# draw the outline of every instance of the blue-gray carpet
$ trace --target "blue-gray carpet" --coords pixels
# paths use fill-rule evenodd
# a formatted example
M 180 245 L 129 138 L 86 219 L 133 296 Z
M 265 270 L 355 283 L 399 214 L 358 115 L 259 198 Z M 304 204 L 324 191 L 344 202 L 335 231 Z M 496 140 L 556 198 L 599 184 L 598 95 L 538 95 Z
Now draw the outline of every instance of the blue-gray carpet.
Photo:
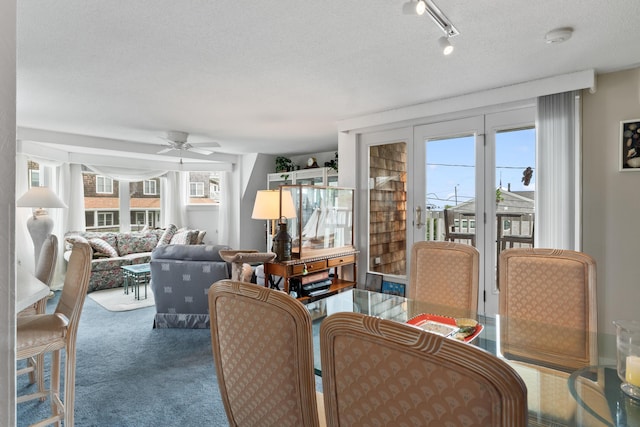
M 228 424 L 219 392 L 211 351 L 209 330 L 161 329 L 152 329 L 155 307 L 123 312 L 109 312 L 91 299 L 87 297 L 80 321 L 77 342 L 76 394 L 75 403 L 75 425 L 79 427 L 101 426 L 118 427 L 163 426 L 224 426 Z M 17 426 L 25 426 L 47 417 L 50 412 L 49 402 L 36 400 L 17 405 Z M 36 387 L 28 385 L 28 375 L 18 377 L 17 388 L 19 395 Z M 52 312 L 59 297 L 57 292 L 56 297 L 48 302 L 47 312 Z M 45 377 L 48 385 L 49 358 L 47 359 Z

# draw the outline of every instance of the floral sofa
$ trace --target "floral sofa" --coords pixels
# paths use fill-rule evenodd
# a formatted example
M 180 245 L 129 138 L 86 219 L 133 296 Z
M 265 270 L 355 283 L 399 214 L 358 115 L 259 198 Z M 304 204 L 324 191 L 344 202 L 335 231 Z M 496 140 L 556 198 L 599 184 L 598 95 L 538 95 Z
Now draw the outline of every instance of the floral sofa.
M 173 244 L 193 245 L 201 243 L 205 233 L 198 230 L 178 230 L 175 226 L 171 225 L 164 229 L 156 229 L 138 232 L 67 232 L 64 237 L 66 242 L 64 257 L 68 262 L 73 242 L 78 241 L 84 241 L 90 244 L 93 250 L 93 258 L 91 264 L 91 273 L 88 292 L 124 286 L 124 276 L 121 267 L 134 264 L 149 263 L 151 256 L 151 251 L 158 246 Z

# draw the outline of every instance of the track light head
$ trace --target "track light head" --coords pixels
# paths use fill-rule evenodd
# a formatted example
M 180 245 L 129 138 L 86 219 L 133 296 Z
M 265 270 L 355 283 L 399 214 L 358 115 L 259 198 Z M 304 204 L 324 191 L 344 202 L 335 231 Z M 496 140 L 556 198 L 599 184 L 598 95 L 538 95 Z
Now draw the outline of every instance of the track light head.
M 418 0 L 418 1 L 415 7 L 416 12 L 418 15 L 422 15 L 426 12 L 427 8 L 427 5 L 425 0 Z
M 443 36 L 438 39 L 438 43 L 444 55 L 449 55 L 453 52 L 454 48 L 451 44 L 448 37 L 444 36 Z

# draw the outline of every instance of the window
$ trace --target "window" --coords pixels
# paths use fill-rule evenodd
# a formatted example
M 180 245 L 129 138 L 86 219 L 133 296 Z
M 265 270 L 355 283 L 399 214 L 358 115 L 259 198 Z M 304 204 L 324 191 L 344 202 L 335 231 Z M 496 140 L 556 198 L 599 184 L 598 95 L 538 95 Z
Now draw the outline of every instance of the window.
M 155 180 L 146 180 L 144 181 L 144 185 L 143 194 L 146 195 L 156 195 L 157 193 L 157 184 Z
M 98 227 L 102 227 L 113 226 L 114 224 L 114 217 L 113 212 L 97 212 L 97 219 Z
M 40 185 L 40 171 L 38 170 L 29 170 L 29 186 L 30 188 L 35 187 L 39 187 Z
M 204 183 L 202 182 L 190 182 L 190 191 L 189 193 L 190 197 L 204 197 Z
M 218 172 L 204 172 L 189 172 L 189 204 L 210 205 L 219 204 L 220 198 L 220 178 Z
M 113 181 L 111 178 L 103 176 L 96 176 L 96 193 L 101 194 L 112 194 L 113 192 Z
M 120 228 L 130 226 L 131 230 L 136 231 L 143 229 L 145 225 L 155 227 L 160 223 L 161 209 L 160 191 L 161 183 L 159 176 L 128 183 L 128 190 L 120 191 L 121 186 L 119 181 L 102 175 L 95 174 L 86 167 L 83 167 L 83 179 L 85 220 L 87 231 L 120 231 Z M 124 205 L 128 205 L 128 209 L 121 208 Z M 129 203 L 125 203 L 127 197 Z

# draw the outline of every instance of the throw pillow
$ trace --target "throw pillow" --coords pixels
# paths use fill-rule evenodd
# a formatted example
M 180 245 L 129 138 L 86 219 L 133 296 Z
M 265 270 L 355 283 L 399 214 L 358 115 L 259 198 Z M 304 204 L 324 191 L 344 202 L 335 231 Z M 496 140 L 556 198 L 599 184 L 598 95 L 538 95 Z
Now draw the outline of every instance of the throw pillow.
M 204 238 L 206 234 L 206 231 L 199 231 L 197 237 L 196 242 L 195 244 L 201 245 L 199 244 L 204 244 Z
M 110 257 L 114 258 L 119 256 L 116 250 L 108 243 L 104 240 L 100 238 L 92 238 L 88 240 L 90 245 L 96 252 L 104 253 Z
M 82 236 L 78 235 L 70 235 L 65 238 L 66 242 L 72 245 L 77 242 L 80 243 L 88 243 L 88 240 Z
M 162 246 L 170 244 L 173 237 L 176 233 L 177 231 L 177 227 L 173 224 L 169 224 L 166 228 L 159 240 L 157 246 Z
M 177 233 L 173 236 L 169 244 L 176 245 L 174 244 L 190 245 L 193 238 L 193 234 L 194 234 L 193 230 L 186 230 Z

